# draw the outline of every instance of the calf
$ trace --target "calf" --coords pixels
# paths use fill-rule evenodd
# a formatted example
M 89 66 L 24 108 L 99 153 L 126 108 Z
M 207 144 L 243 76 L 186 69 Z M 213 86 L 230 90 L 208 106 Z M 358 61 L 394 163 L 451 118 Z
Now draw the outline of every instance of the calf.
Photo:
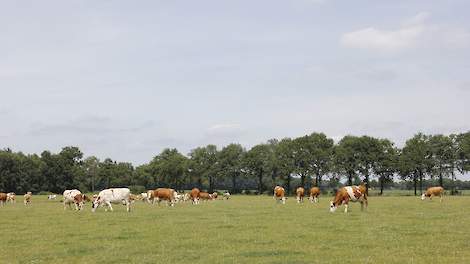
M 192 204 L 199 204 L 200 192 L 201 191 L 197 188 L 193 188 L 190 193 L 191 201 L 192 199 Z
M 31 204 L 32 194 L 31 192 L 27 192 L 24 196 L 24 205 L 26 206 Z
M 312 187 L 310 190 L 310 194 L 309 199 L 311 202 L 312 203 L 318 203 L 318 198 L 320 194 L 320 189 L 317 187 Z
M 229 199 L 231 195 L 230 194 L 228 191 L 226 192 L 224 192 L 223 196 L 227 201 Z
M 348 186 L 340 188 L 337 192 L 334 200 L 330 202 L 330 212 L 335 212 L 338 207 L 344 204 L 345 208 L 345 213 L 349 212 L 348 211 L 348 205 L 349 201 L 356 202 L 361 202 L 361 210 L 364 210 L 364 204 L 367 209 L 368 204 L 366 192 L 366 187 L 363 183 L 359 186 Z
M 298 203 L 303 203 L 305 190 L 303 187 L 298 187 L 296 190 L 296 198 Z
M 117 204 L 123 203 L 122 204 L 126 205 L 127 212 L 131 212 L 131 202 L 130 197 L 131 193 L 128 188 L 112 188 L 110 189 L 106 189 L 101 191 L 93 202 L 92 205 L 92 212 L 95 212 L 99 206 L 107 206 L 113 212 L 112 203 Z M 104 209 L 107 211 L 107 208 Z
M 7 199 L 7 194 L 5 193 L 0 193 L 0 206 L 2 206 L 6 203 Z
M 49 195 L 48 196 L 48 200 L 53 200 L 54 198 L 54 201 L 57 197 L 57 195 L 53 194 Z
M 12 203 L 16 203 L 16 194 L 12 192 L 8 193 L 7 194 L 7 200 L 5 201 Z
M 274 192 L 273 199 L 277 200 L 278 202 L 282 202 L 284 205 L 287 198 L 285 196 L 285 192 L 284 188 L 280 186 L 276 186 L 274 189 Z
M 425 200 L 426 196 L 427 198 L 428 196 L 431 201 L 434 196 L 439 196 L 440 198 L 440 202 L 442 202 L 443 198 L 444 191 L 443 187 L 429 187 L 426 192 L 422 194 L 421 200 Z
M 157 188 L 153 193 L 156 201 L 157 201 L 158 205 L 162 199 L 163 200 L 167 201 L 167 204 L 170 203 L 170 206 L 174 206 L 175 202 L 175 195 L 174 197 L 175 192 L 173 189 L 165 188 Z
M 71 204 L 74 204 L 77 211 L 83 209 L 84 201 L 85 203 L 85 198 L 86 196 L 76 189 L 71 189 L 73 190 L 65 190 L 63 193 L 63 200 L 64 210 L 66 210 L 66 208 L 67 204 L 71 209 Z

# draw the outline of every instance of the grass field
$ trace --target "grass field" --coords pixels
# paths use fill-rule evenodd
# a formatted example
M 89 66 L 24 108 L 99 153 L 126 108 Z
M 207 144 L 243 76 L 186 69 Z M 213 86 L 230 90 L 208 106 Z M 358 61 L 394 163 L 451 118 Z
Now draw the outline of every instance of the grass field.
M 343 206 L 334 214 L 329 213 L 329 198 L 321 196 L 319 204 L 297 204 L 293 198 L 289 198 L 286 205 L 276 204 L 270 196 L 234 196 L 229 201 L 219 200 L 198 205 L 178 204 L 174 208 L 153 206 L 139 202 L 134 203 L 133 212 L 127 213 L 124 206 L 117 205 L 114 212 L 105 212 L 101 207 L 94 215 L 90 210 L 90 204 L 86 204 L 86 210 L 79 212 L 69 210 L 65 211 L 59 201 L 47 201 L 46 196 L 34 196 L 32 206 L 27 208 L 21 203 L 0 208 L 1 223 L 0 230 L 2 241 L 0 248 L 0 263 L 210 263 L 470 263 L 470 212 L 469 207 L 470 197 L 446 197 L 442 204 L 437 200 L 423 202 L 416 197 L 371 197 L 368 210 L 361 213 L 359 204 L 353 204 L 349 214 L 343 214 Z

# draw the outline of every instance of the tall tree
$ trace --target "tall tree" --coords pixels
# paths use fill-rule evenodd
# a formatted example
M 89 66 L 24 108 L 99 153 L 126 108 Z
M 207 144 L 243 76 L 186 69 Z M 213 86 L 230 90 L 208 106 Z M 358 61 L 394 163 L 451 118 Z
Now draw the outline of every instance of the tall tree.
M 160 154 L 155 157 L 149 164 L 151 173 L 155 179 L 155 182 L 163 187 L 171 187 L 180 190 L 185 180 L 185 177 L 188 166 L 188 160 L 183 154 L 179 153 L 177 149 L 164 149 Z
M 443 178 L 451 175 L 455 168 L 456 161 L 457 155 L 456 147 L 453 141 L 450 137 L 442 135 L 434 135 L 429 137 L 429 143 L 431 150 L 432 165 L 435 165 L 432 169 L 433 174 L 437 174 L 439 178 L 439 185 L 443 188 Z
M 385 183 L 393 181 L 393 176 L 398 170 L 398 161 L 399 157 L 398 155 L 398 151 L 390 140 L 386 139 L 379 139 L 379 154 L 377 155 L 377 159 L 374 168 L 374 173 L 379 176 L 380 190 L 380 194 L 382 196 Z
M 264 144 L 259 144 L 250 149 L 246 154 L 244 160 L 245 169 L 248 174 L 253 176 L 257 178 L 258 182 L 258 193 L 261 194 L 265 190 L 263 182 L 264 178 L 269 172 L 270 166 L 269 161 L 270 163 L 270 150 L 268 145 Z
M 237 186 L 237 182 L 241 176 L 242 168 L 242 162 L 245 151 L 243 147 L 239 144 L 229 144 L 221 150 L 218 154 L 218 167 L 217 171 L 219 172 L 221 178 L 230 178 L 232 185 L 231 193 L 238 193 L 239 189 Z
M 336 170 L 340 173 L 344 173 L 347 175 L 348 185 L 353 185 L 353 179 L 357 174 L 359 166 L 358 155 L 357 151 L 359 143 L 358 144 L 359 138 L 357 137 L 348 135 L 348 136 L 343 137 L 335 147 L 334 150 L 334 161 Z
M 291 183 L 292 175 L 295 170 L 295 165 L 294 154 L 293 141 L 289 138 L 281 139 L 274 149 L 274 161 L 277 165 L 278 170 L 279 170 L 278 174 L 281 175 L 280 178 L 284 179 L 286 185 L 287 193 L 290 194 L 291 192 Z
M 419 133 L 412 138 L 406 141 L 405 145 L 402 151 L 402 164 L 406 163 L 409 168 L 412 172 L 415 177 L 419 179 L 419 183 L 421 194 L 423 191 L 423 185 L 422 187 L 423 180 L 427 173 L 430 173 L 430 169 L 433 168 L 433 164 L 431 148 L 429 144 L 429 136 Z M 415 196 L 416 194 L 416 180 L 415 182 Z

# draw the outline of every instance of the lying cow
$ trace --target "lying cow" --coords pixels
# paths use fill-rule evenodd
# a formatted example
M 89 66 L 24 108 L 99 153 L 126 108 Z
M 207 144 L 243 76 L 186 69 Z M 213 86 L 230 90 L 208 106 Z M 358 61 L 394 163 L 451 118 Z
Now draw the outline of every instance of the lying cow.
M 112 203 L 117 204 L 122 204 L 126 205 L 127 212 L 131 212 L 130 190 L 127 188 L 112 188 L 110 189 L 106 189 L 101 191 L 93 202 L 92 205 L 92 212 L 95 212 L 99 206 L 107 206 L 113 212 Z M 107 211 L 107 208 L 104 209 Z
M 48 196 L 48 200 L 55 200 L 57 197 L 57 195 L 53 194 L 49 195 Z
M 278 202 L 282 202 L 284 205 L 287 198 L 285 196 L 285 192 L 284 188 L 280 186 L 276 186 L 274 189 L 273 199 L 277 200 Z
M 223 196 L 227 201 L 229 199 L 231 195 L 230 194 L 228 191 L 226 192 L 224 192 Z
M 63 200 L 64 210 L 66 210 L 67 204 L 71 210 L 71 204 L 75 204 L 75 210 L 82 210 L 86 197 L 86 196 L 76 189 L 71 189 L 73 190 L 65 190 L 63 193 Z
M 309 199 L 311 202 L 312 203 L 318 203 L 318 198 L 320 194 L 320 189 L 317 187 L 312 187 L 310 190 L 310 194 Z
M 174 206 L 175 202 L 175 195 L 174 197 L 175 192 L 173 189 L 165 188 L 158 188 L 153 192 L 154 198 L 159 205 L 160 203 L 160 201 L 165 200 L 167 203 L 167 205 L 170 204 L 170 206 Z
M 192 204 L 199 204 L 200 190 L 197 188 L 193 188 L 190 193 L 191 201 L 192 199 Z
M 16 203 L 16 194 L 13 192 L 9 192 L 11 193 L 7 193 L 7 200 L 5 201 L 12 203 Z
M 426 196 L 427 198 L 428 196 L 431 201 L 434 196 L 439 196 L 440 198 L 440 202 L 442 202 L 444 193 L 444 191 L 443 187 L 429 187 L 426 192 L 422 194 L 421 200 L 425 200 Z
M 0 192 L 0 206 L 2 206 L 6 203 L 7 199 L 7 194 L 2 192 L 1 194 Z
M 27 192 L 24 196 L 24 205 L 26 206 L 31 204 L 32 194 L 31 192 Z
M 334 201 L 330 201 L 330 212 L 335 212 L 338 207 L 344 204 L 345 208 L 345 213 L 349 212 L 348 211 L 348 205 L 349 201 L 356 202 L 361 202 L 361 210 L 364 210 L 364 204 L 367 209 L 368 204 L 366 192 L 366 187 L 363 183 L 359 186 L 348 186 L 340 188 L 337 192 Z
M 298 187 L 296 190 L 296 198 L 298 203 L 303 203 L 305 191 L 306 190 L 302 187 Z

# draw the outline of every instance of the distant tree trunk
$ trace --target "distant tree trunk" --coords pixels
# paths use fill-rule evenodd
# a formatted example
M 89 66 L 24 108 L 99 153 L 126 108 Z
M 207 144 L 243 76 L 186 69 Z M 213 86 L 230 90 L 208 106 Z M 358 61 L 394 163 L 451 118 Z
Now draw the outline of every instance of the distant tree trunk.
M 380 182 L 380 195 L 383 195 L 384 183 L 384 176 L 380 176 L 379 180 Z
M 302 187 L 305 186 L 305 178 L 306 176 L 302 174 L 301 175 L 301 185 Z
M 369 176 L 367 173 L 365 176 L 366 193 L 368 196 L 369 182 Z
M 258 173 L 258 181 L 259 179 L 258 186 L 258 193 L 259 195 L 262 194 L 263 190 L 262 175 L 263 177 L 263 169 L 260 169 Z
M 317 187 L 321 189 L 322 176 L 320 175 L 318 175 Z
M 414 189 L 414 194 L 416 197 L 417 193 L 417 175 L 413 174 Z
M 451 173 L 452 177 L 452 182 L 451 195 L 455 195 L 456 191 L 455 193 L 455 174 L 453 169 Z
M 272 176 L 272 188 L 273 190 L 276 185 L 275 180 L 276 182 L 277 174 L 277 170 L 275 167 L 272 171 L 271 178 Z
M 236 186 L 236 179 L 237 177 L 235 173 L 232 175 L 232 188 L 231 192 L 234 194 L 235 193 L 237 193 Z
M 439 184 L 442 188 L 443 186 L 443 177 L 442 172 L 440 169 L 439 176 Z
M 213 177 L 211 176 L 209 176 L 209 185 L 208 192 L 211 193 L 213 192 Z
M 423 193 L 423 176 L 421 171 L 419 174 L 419 178 L 420 190 L 422 196 Z
M 352 186 L 352 180 L 353 176 L 352 173 L 349 173 L 348 176 L 348 185 L 351 186 Z
M 290 191 L 291 187 L 290 188 L 291 182 L 291 177 L 290 172 L 287 177 L 287 194 L 290 195 Z

